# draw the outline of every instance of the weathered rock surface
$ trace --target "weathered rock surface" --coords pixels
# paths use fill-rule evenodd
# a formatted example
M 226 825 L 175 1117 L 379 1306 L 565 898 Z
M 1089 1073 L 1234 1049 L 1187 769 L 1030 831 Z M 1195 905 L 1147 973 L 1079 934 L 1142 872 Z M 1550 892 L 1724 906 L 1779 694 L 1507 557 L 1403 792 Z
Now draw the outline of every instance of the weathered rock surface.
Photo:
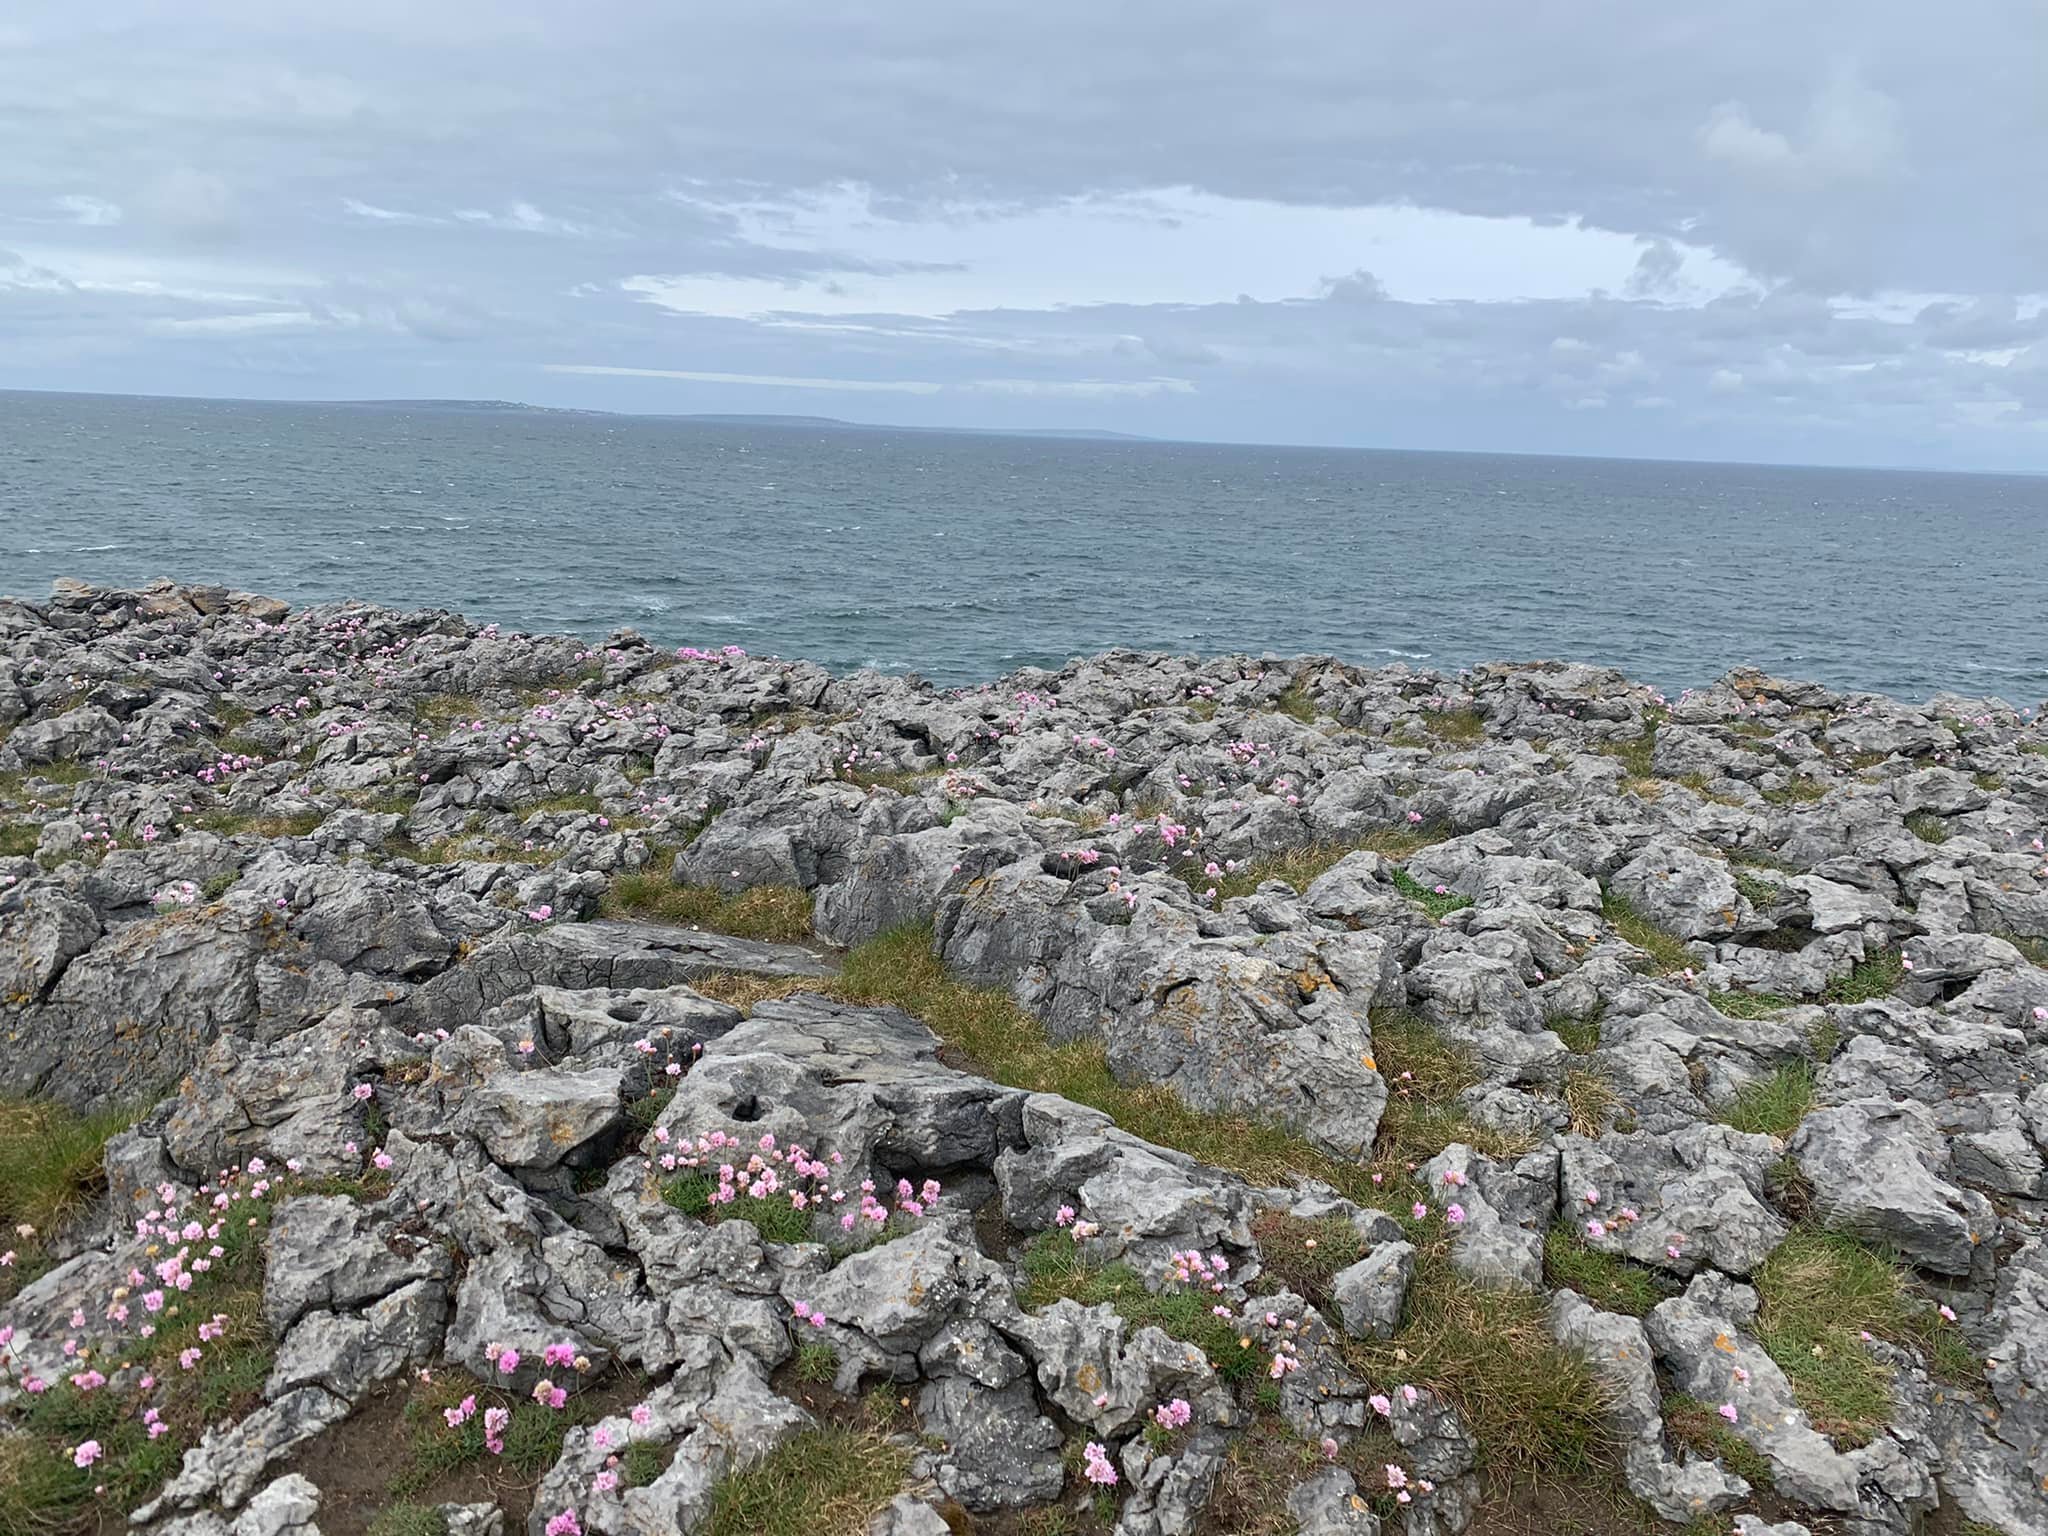
M 2015 1536 L 2048 1536 L 2048 969 L 2048 737 L 1996 700 L 1905 705 L 1740 671 L 1673 701 L 1593 666 L 1357 669 L 1326 658 L 1193 660 L 1118 652 L 964 691 L 724 652 L 662 652 L 627 630 L 596 646 L 343 603 L 309 608 L 167 583 L 0 607 L 0 1093 L 149 1111 L 105 1148 L 106 1187 L 0 1271 L 0 1449 L 91 1360 L 124 1424 L 251 1347 L 217 1413 L 179 1413 L 175 1465 L 144 1491 L 143 1528 L 183 1536 L 317 1536 L 320 1454 L 395 1395 L 473 1386 L 481 1405 L 610 1393 L 540 1478 L 526 1528 L 653 1535 L 700 1525 L 721 1483 L 815 1425 L 804 1392 L 886 1393 L 907 1477 L 877 1536 L 937 1536 L 962 1509 L 1004 1521 L 1088 1498 L 1081 1447 L 1098 1445 L 1120 1536 L 1187 1536 L 1269 1456 L 1270 1519 L 1321 1536 L 1462 1531 L 1486 1498 L 1485 1384 L 1433 1379 L 1410 1328 L 1434 1285 L 1529 1309 L 1602 1382 L 1627 1488 L 1666 1521 L 1906 1536 L 1944 1502 Z M 1982 1368 L 1948 1381 L 1901 1339 L 1857 1340 L 1889 1375 L 1890 1420 L 1844 1451 L 1766 1349 L 1773 1255 L 1802 1222 L 1832 1225 L 1898 1257 L 1913 1305 L 1944 1304 Z M 861 990 L 932 1001 L 933 1018 L 847 1001 L 834 949 L 923 922 L 939 964 L 1018 1003 L 1067 1052 L 995 1082 L 940 1042 L 949 995 L 856 965 Z M 809 899 L 811 932 L 773 943 L 653 919 L 618 897 L 668 880 L 733 896 L 781 884 Z M 1670 1392 L 1715 1408 L 1772 1471 L 1771 1499 L 1667 1430 Z M 1668 1295 L 1640 1322 L 1555 1287 L 1574 1254 Z M 167 1306 L 182 1329 L 234 1288 L 196 1356 L 121 1367 Z M 1044 1084 L 1103 1097 L 1104 1067 L 1182 1146 L 1156 1146 Z M 1357 1257 L 1292 1293 L 1304 1222 L 1349 1222 Z M 505 1515 L 477 1482 L 442 1510 L 450 1536 L 504 1536 Z M 1261 1188 L 1218 1169 L 1257 1150 Z

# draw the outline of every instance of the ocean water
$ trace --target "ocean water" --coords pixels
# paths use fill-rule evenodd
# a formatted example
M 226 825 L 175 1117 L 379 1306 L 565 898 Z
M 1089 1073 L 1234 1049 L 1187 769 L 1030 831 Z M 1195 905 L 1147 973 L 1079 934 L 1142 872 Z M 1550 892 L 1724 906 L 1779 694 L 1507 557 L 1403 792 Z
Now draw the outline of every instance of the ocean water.
M 0 594 L 43 596 L 56 576 L 127 585 L 159 575 L 224 582 L 298 603 L 350 596 L 595 638 L 626 624 L 665 644 L 727 644 L 849 668 L 866 664 L 961 684 L 1118 645 L 1191 653 L 1333 653 L 1350 660 L 1454 667 L 1481 660 L 1559 657 L 1611 664 L 1668 689 L 1707 682 L 1738 663 L 1914 699 L 1944 689 L 2032 704 L 2048 692 L 2048 478 L 884 432 L 420 405 L 294 405 L 0 393 Z

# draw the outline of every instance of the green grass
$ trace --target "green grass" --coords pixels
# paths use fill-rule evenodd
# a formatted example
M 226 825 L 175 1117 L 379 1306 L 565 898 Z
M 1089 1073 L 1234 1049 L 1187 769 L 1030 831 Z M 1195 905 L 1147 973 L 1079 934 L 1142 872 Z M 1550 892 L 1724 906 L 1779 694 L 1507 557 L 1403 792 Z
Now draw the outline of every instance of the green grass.
M 1798 1061 L 1780 1067 L 1770 1075 L 1744 1085 L 1719 1119 L 1725 1124 L 1746 1133 L 1788 1137 L 1815 1104 L 1815 1073 L 1812 1064 Z
M 1782 888 L 1775 883 L 1764 879 L 1750 870 L 1738 867 L 1734 870 L 1733 877 L 1739 895 L 1760 912 L 1776 905 Z
M 534 1483 L 559 1459 L 567 1429 L 596 1417 L 586 1400 L 573 1392 L 562 1412 L 545 1408 L 528 1398 L 512 1396 L 453 1370 L 416 1386 L 403 1411 L 408 1434 L 387 1490 L 394 1498 L 410 1500 L 448 1473 L 488 1464 Z M 493 1406 L 509 1409 L 502 1457 L 491 1459 L 485 1442 L 484 1409 Z M 478 1411 L 460 1426 L 449 1428 L 441 1414 L 473 1392 L 478 1401 Z
M 907 796 L 914 794 L 943 777 L 941 770 L 867 769 L 856 768 L 849 770 L 841 769 L 840 781 L 867 790 L 881 789 Z
M 752 1223 L 765 1241 L 788 1244 L 810 1241 L 812 1226 L 810 1213 L 793 1207 L 785 1196 L 758 1197 L 741 1193 L 733 1201 L 714 1204 L 710 1197 L 717 1186 L 714 1178 L 707 1173 L 693 1172 L 677 1176 L 662 1185 L 662 1199 L 672 1207 L 712 1224 L 728 1220 L 745 1220 Z
M 1829 1002 L 1842 1004 L 1862 1003 L 1890 995 L 1904 979 L 1905 973 L 1900 952 L 1888 948 L 1856 964 L 1848 975 L 1831 981 L 1823 994 Z
M 1597 1008 L 1589 1014 L 1549 1020 L 1549 1026 L 1574 1054 L 1588 1054 L 1598 1049 L 1601 1041 L 1601 1016 L 1604 1009 Z
M 1401 868 L 1395 867 L 1388 871 L 1393 884 L 1406 896 L 1434 919 L 1439 920 L 1451 913 L 1474 905 L 1473 899 L 1425 887 Z
M 1713 1007 L 1727 1017 L 1746 1020 L 1754 1020 L 1770 1017 L 1795 1005 L 1793 1000 L 1775 994 L 1728 991 L 1709 991 L 1709 1001 Z
M 480 700 L 471 695 L 436 694 L 423 697 L 413 704 L 413 714 L 418 721 L 428 726 L 445 727 L 459 721 L 468 721 L 486 717 Z
M 1108 1303 L 1135 1329 L 1154 1325 L 1173 1337 L 1201 1349 L 1221 1379 L 1234 1384 L 1251 1381 L 1266 1369 L 1271 1356 L 1260 1341 L 1240 1333 L 1237 1323 L 1213 1315 L 1214 1296 L 1206 1291 L 1186 1289 L 1169 1292 L 1148 1291 L 1142 1276 L 1124 1263 L 1090 1266 L 1067 1231 L 1053 1230 L 1040 1234 L 1023 1252 L 1019 1266 L 1025 1282 L 1018 1299 L 1031 1312 L 1067 1297 L 1086 1307 Z
M 1959 1382 L 1981 1378 L 1981 1369 L 1956 1327 L 1910 1294 L 1902 1268 L 1847 1235 L 1797 1225 L 1757 1271 L 1753 1281 L 1761 1299 L 1756 1338 L 1789 1379 L 1797 1399 L 1817 1429 L 1845 1447 L 1868 1443 L 1891 1419 L 1891 1370 L 1874 1359 L 1859 1338 L 1862 1331 L 1922 1351 L 1936 1375 Z
M 1586 1246 L 1573 1225 L 1562 1221 L 1553 1224 L 1546 1235 L 1543 1258 L 1546 1283 L 1553 1288 L 1571 1288 L 1601 1310 L 1643 1317 L 1659 1302 L 1676 1293 L 1676 1288 L 1652 1270 L 1621 1257 Z
M 633 1441 L 626 1446 L 621 1454 L 622 1480 L 627 1487 L 644 1487 L 654 1482 L 666 1469 L 672 1458 L 672 1450 L 648 1441 Z
M 1423 726 L 1430 734 L 1447 743 L 1470 744 L 1483 739 L 1485 732 L 1485 718 L 1474 709 L 1425 712 L 1422 718 Z
M 1569 1129 L 1574 1135 L 1597 1138 L 1607 1130 L 1613 1112 L 1619 1104 L 1619 1097 L 1610 1080 L 1598 1070 L 1574 1068 L 1566 1071 L 1562 1096 L 1569 1118 Z
M 805 892 L 787 886 L 757 886 L 733 895 L 708 886 L 672 884 L 663 873 L 650 870 L 620 874 L 614 879 L 602 902 L 605 917 L 645 919 L 693 926 L 745 938 L 771 942 L 799 942 L 812 938 L 812 898 Z
M 23 822 L 0 825 L 0 856 L 29 856 L 35 852 L 40 840 L 40 826 L 34 823 Z
M 1662 1413 L 1666 1430 L 1675 1442 L 1695 1453 L 1717 1459 L 1760 1491 L 1774 1487 L 1770 1460 L 1732 1431 L 1714 1407 L 1677 1393 L 1663 1400 Z
M 835 1377 L 838 1367 L 838 1353 L 830 1344 L 815 1340 L 805 1342 L 798 1347 L 793 1369 L 798 1380 L 813 1383 L 827 1382 Z
M 1305 1297 L 1327 1313 L 1332 1310 L 1330 1284 L 1336 1274 L 1364 1256 L 1365 1246 L 1349 1219 L 1339 1216 L 1311 1220 L 1268 1209 L 1253 1219 L 1252 1230 L 1263 1260 L 1263 1269 L 1253 1288 L 1261 1294 L 1272 1294 L 1283 1288 Z
M 133 1124 L 138 1116 L 133 1108 L 120 1107 L 85 1116 L 50 1102 L 0 1098 L 0 1247 L 31 1248 L 32 1240 L 18 1239 L 13 1229 L 24 1223 L 36 1228 L 39 1237 L 86 1207 L 106 1187 L 102 1153 L 109 1138 Z
M 367 1536 L 445 1536 L 447 1524 L 439 1508 L 404 1502 L 385 1507 L 370 1523 L 367 1529 Z
M 1658 927 L 1645 917 L 1623 896 L 1610 890 L 1603 893 L 1601 915 L 1621 940 L 1648 954 L 1652 974 L 1672 974 L 1692 966 L 1692 957 L 1684 941 Z
M 1604 741 L 1595 745 L 1593 750 L 1616 759 L 1623 764 L 1629 778 L 1637 780 L 1654 779 L 1653 757 L 1657 732 L 1667 716 L 1663 710 L 1649 709 L 1644 712 L 1644 718 L 1638 736 L 1629 739 Z
M 1950 834 L 1944 818 L 1925 811 L 1908 814 L 1904 819 L 1905 828 L 1922 842 L 1933 844 L 1946 843 Z
M 909 1469 L 911 1452 L 870 1427 L 828 1424 L 797 1435 L 753 1465 L 727 1478 L 714 1490 L 711 1509 L 699 1536 L 863 1536 L 872 1517 L 897 1494 Z

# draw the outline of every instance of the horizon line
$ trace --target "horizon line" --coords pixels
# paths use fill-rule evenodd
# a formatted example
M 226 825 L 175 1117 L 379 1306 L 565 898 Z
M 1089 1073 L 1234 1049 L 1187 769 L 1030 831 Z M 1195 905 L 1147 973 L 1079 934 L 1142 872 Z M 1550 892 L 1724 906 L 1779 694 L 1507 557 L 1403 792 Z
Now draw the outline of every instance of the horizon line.
M 841 430 L 968 436 L 1052 438 L 1114 446 L 1267 448 L 1287 451 L 1717 466 L 1733 468 L 1805 469 L 2033 479 L 2048 477 L 2048 469 L 1977 469 L 1911 463 L 1851 464 L 1814 461 L 1558 452 L 1487 448 L 1422 448 L 1387 445 L 1307 443 L 1249 439 L 1168 437 L 1097 428 L 948 426 L 859 421 L 799 412 L 660 412 L 574 406 L 554 406 L 501 398 L 432 397 L 276 397 L 40 388 L 0 384 L 0 395 L 34 395 L 113 400 L 151 400 L 263 406 L 480 407 L 563 416 L 592 416 L 677 423 L 726 421 L 766 426 L 828 423 Z

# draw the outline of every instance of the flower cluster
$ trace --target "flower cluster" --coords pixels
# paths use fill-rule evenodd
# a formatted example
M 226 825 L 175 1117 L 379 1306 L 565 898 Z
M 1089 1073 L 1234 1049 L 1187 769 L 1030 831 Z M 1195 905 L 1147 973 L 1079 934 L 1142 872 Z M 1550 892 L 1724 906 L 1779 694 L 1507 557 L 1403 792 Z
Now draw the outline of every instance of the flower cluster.
M 1085 1445 L 1083 1453 L 1083 1473 L 1088 1482 L 1105 1489 L 1118 1483 L 1118 1473 L 1110 1461 L 1105 1447 L 1100 1443 L 1091 1441 Z
M 844 1161 L 840 1152 L 819 1159 L 797 1142 L 783 1148 L 772 1133 L 764 1133 L 751 1146 L 740 1137 L 715 1130 L 694 1140 L 672 1138 L 666 1127 L 657 1127 L 653 1136 L 663 1148 L 656 1161 L 665 1172 L 698 1171 L 714 1181 L 704 1199 L 713 1210 L 731 1205 L 742 1197 L 759 1201 L 784 1201 L 796 1211 L 838 1210 L 837 1223 L 842 1232 L 852 1233 L 863 1224 L 879 1230 L 897 1213 L 913 1218 L 923 1217 L 940 1199 L 943 1185 L 929 1177 L 916 1186 L 903 1177 L 893 1189 L 893 1207 L 879 1196 L 876 1181 L 865 1178 L 851 1189 L 833 1182 Z

